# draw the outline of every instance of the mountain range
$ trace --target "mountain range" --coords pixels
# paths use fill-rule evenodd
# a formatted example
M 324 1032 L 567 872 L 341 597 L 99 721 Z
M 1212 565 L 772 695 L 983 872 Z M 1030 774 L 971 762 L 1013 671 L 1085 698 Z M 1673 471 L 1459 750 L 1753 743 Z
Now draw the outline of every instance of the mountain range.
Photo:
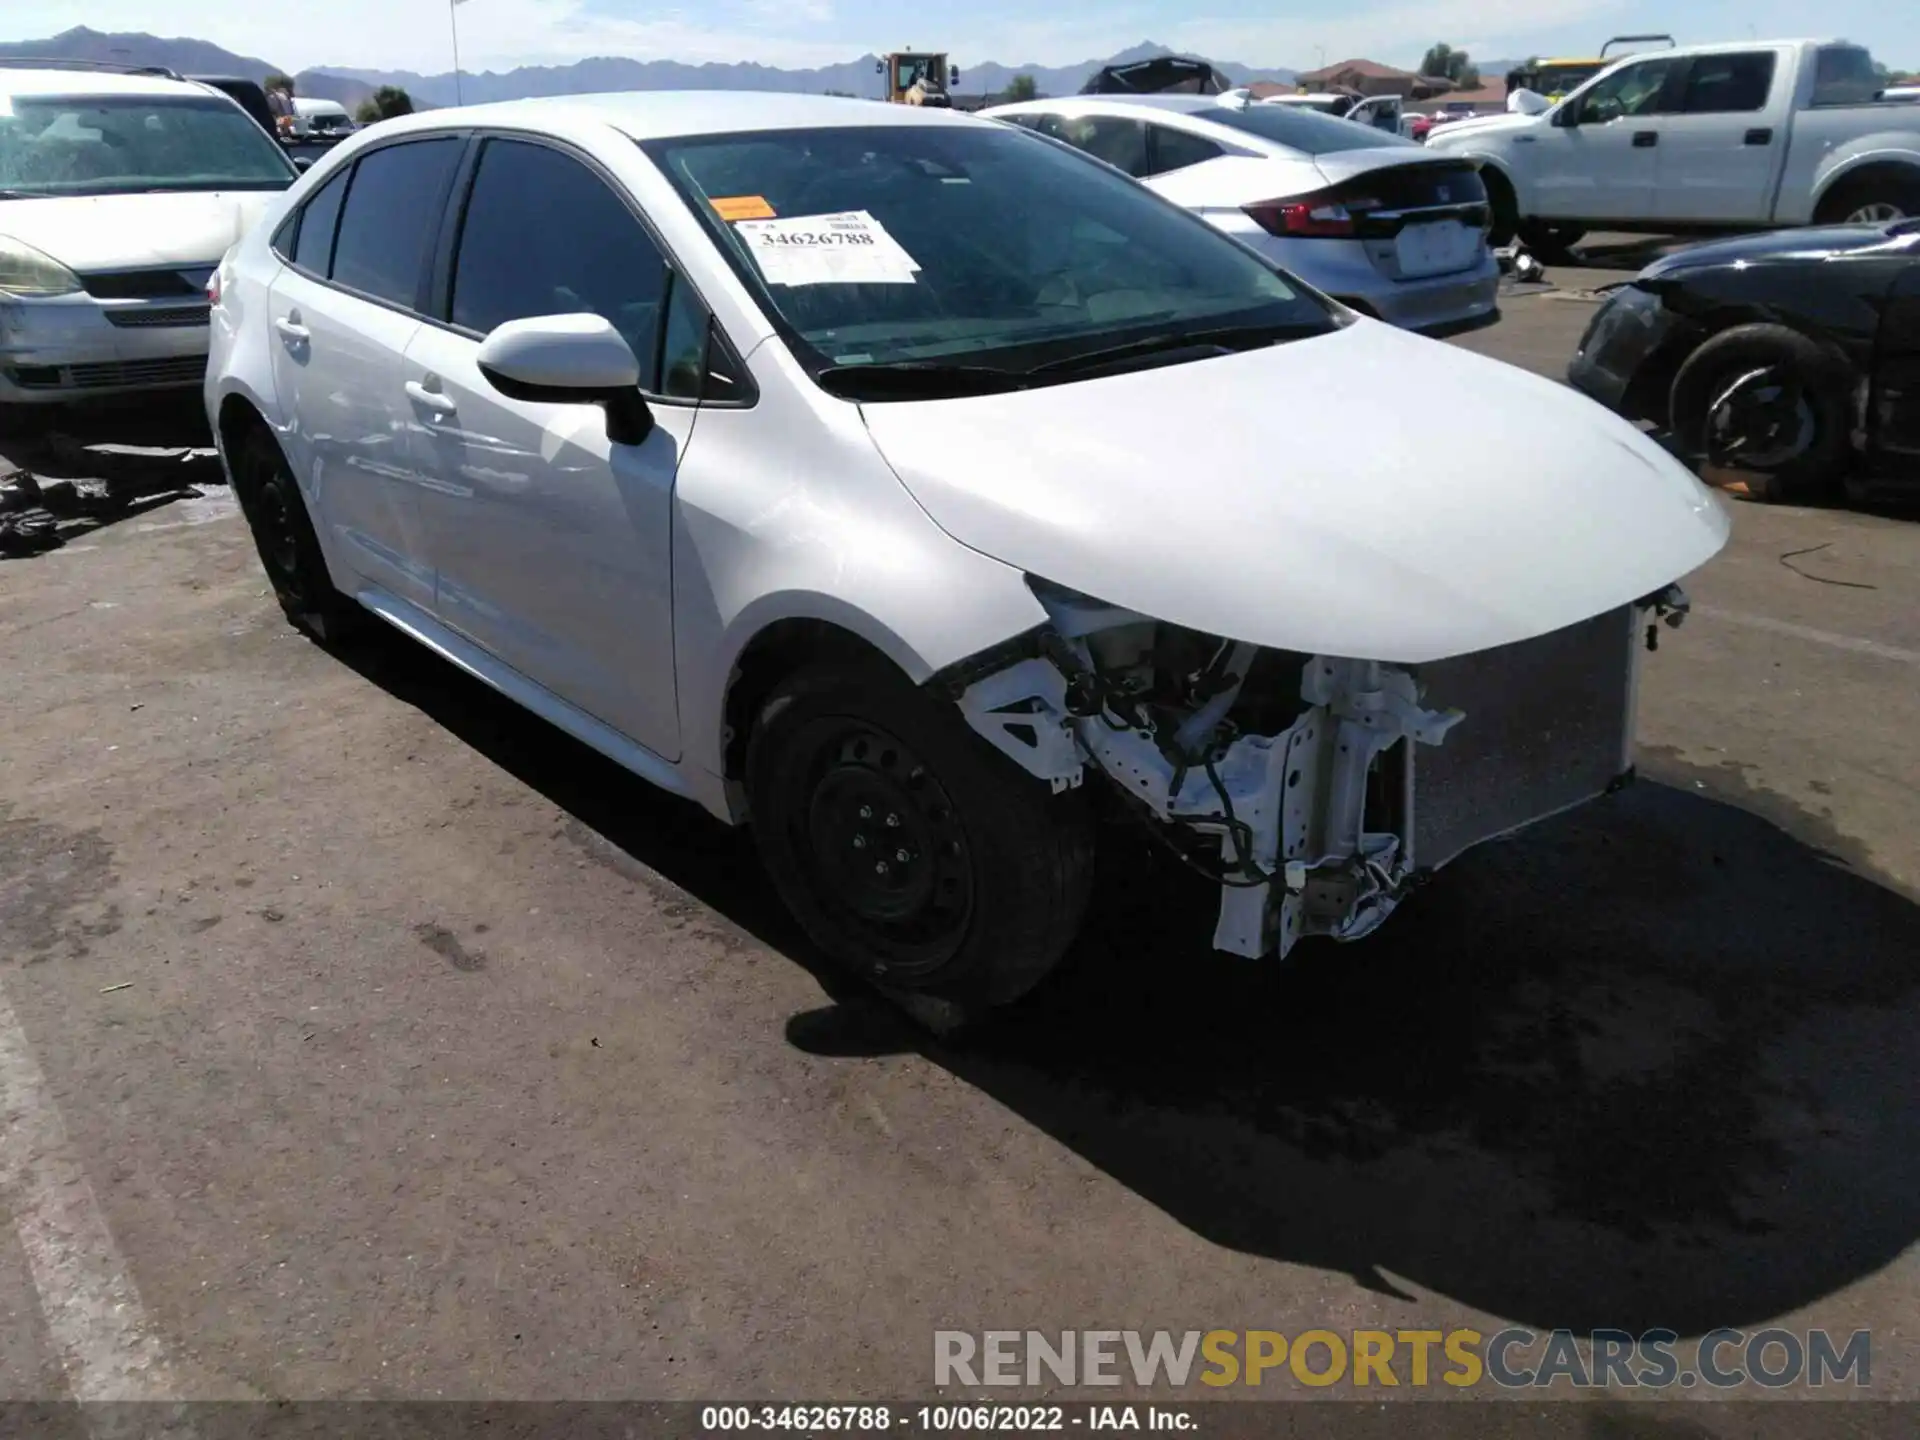
M 321 66 L 295 75 L 298 94 L 338 101 L 351 109 L 384 84 L 403 88 L 420 108 L 541 96 L 634 90 L 703 89 L 846 93 L 878 97 L 882 85 L 879 57 L 869 54 L 833 66 L 789 70 L 752 63 L 686 64 L 670 60 L 641 61 L 623 57 L 594 57 L 565 66 L 524 67 L 505 72 L 477 72 L 454 75 Z M 48 39 L 0 44 L 0 58 L 27 59 L 67 58 L 166 68 L 181 74 L 227 75 L 261 79 L 280 68 L 261 58 L 237 55 L 200 39 L 157 37 L 143 33 L 106 34 L 79 26 Z M 1166 47 L 1146 41 L 1109 57 L 1061 67 L 960 62 L 959 94 L 997 94 L 1018 74 L 1031 76 L 1040 95 L 1072 94 L 1098 67 L 1175 53 Z M 1297 71 L 1214 61 L 1236 83 L 1293 83 Z

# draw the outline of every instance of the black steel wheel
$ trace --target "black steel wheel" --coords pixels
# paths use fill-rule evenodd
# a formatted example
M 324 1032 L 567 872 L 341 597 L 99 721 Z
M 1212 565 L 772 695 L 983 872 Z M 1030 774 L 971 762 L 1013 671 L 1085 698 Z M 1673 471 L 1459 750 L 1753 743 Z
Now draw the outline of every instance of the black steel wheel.
M 1754 498 L 1777 501 L 1819 497 L 1835 489 L 1851 454 L 1849 414 L 1853 375 L 1845 358 L 1817 339 L 1781 325 L 1755 324 L 1730 328 L 1706 342 L 1683 364 L 1675 378 L 1670 403 L 1673 431 L 1682 451 L 1708 465 L 1741 472 Z
M 894 952 L 885 976 L 900 984 L 945 962 L 963 941 L 972 918 L 974 872 L 954 803 L 923 762 L 897 737 L 859 718 L 833 717 L 812 722 L 796 740 L 796 749 L 810 757 L 805 815 L 793 815 L 805 832 L 791 836 L 817 891 L 855 924 L 869 928 Z
M 836 964 L 890 992 L 937 998 L 970 1012 L 1018 999 L 1056 964 L 1079 927 L 1092 877 L 1092 830 L 1080 792 L 1056 796 L 974 734 L 952 702 L 921 691 L 878 659 L 807 667 L 780 683 L 760 708 L 748 743 L 746 777 L 751 822 L 762 859 L 781 898 L 814 943 Z
M 292 623 L 323 641 L 338 641 L 365 622 L 365 611 L 334 587 L 297 484 L 276 441 L 265 430 L 254 430 L 240 444 L 232 462 L 236 494 L 265 571 L 284 613 Z

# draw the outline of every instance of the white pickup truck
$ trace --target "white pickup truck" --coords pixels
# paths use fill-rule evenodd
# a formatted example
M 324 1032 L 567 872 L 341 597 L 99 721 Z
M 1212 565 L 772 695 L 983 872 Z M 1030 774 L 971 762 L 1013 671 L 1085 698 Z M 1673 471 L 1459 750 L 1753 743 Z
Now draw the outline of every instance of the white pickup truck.
M 1673 233 L 1888 220 L 1920 214 L 1920 103 L 1885 99 L 1868 50 L 1843 41 L 1785 41 L 1684 47 L 1624 57 L 1560 101 L 1533 114 L 1510 114 L 1460 121 L 1432 133 L 1427 147 L 1479 160 L 1495 216 L 1496 244 L 1517 232 L 1538 251 L 1562 251 L 1591 229 Z

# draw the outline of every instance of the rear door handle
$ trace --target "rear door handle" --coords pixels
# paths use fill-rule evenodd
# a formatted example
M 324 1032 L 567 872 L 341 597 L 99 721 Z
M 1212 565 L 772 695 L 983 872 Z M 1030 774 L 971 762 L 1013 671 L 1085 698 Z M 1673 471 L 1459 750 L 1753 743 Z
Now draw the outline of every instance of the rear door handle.
M 1756 128 L 1747 130 L 1744 137 L 1744 144 L 1750 146 L 1765 146 L 1771 143 L 1773 136 L 1773 131 L 1769 128 Z
M 425 385 L 415 381 L 407 381 L 404 387 L 407 395 L 414 403 L 436 414 L 443 415 L 452 414 L 457 408 L 456 403 L 452 398 L 442 393 L 428 389 Z
M 1659 138 L 1658 132 L 1643 131 L 1634 133 L 1632 144 L 1636 148 L 1653 148 L 1657 146 Z
M 293 343 L 303 343 L 310 339 L 310 331 L 291 317 L 275 319 L 274 325 L 279 334 L 286 340 Z

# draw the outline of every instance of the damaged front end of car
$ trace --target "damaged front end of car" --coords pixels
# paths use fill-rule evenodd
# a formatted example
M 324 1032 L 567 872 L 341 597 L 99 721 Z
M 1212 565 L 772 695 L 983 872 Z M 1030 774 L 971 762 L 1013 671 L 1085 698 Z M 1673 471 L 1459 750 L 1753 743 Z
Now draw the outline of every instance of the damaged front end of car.
M 1185 629 L 1030 578 L 1048 623 L 934 677 L 977 732 L 1024 769 L 1061 791 L 1082 785 L 1092 770 L 1163 844 L 1222 888 L 1214 948 L 1246 957 L 1285 956 L 1302 937 L 1358 940 L 1378 927 L 1414 887 L 1465 850 L 1615 790 L 1630 779 L 1640 652 L 1657 644 L 1657 624 L 1679 625 L 1688 603 L 1678 585 L 1554 633 L 1486 651 L 1415 666 L 1270 649 Z

